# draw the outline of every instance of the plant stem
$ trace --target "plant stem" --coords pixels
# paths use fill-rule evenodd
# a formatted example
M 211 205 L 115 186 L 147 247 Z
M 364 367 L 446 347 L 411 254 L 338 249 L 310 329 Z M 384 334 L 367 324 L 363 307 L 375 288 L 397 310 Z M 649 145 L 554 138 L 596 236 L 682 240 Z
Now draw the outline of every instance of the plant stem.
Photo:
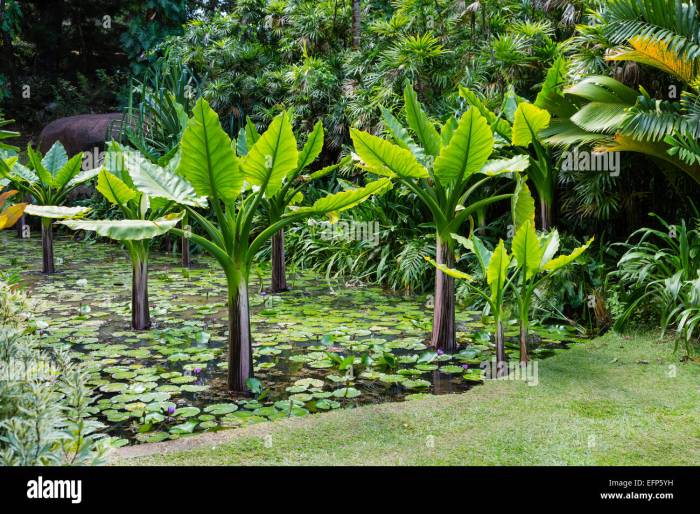
M 454 278 L 436 269 L 434 304 L 433 328 L 431 345 L 446 352 L 453 352 L 457 350 L 455 321 L 455 297 Z M 454 267 L 454 253 L 450 242 L 438 236 L 436 243 L 436 263 L 450 267 Z
M 276 293 L 281 292 L 288 291 L 288 288 L 286 280 L 285 259 L 285 238 L 284 229 L 280 229 L 272 238 L 271 259 L 272 274 L 271 279 L 271 291 Z
M 53 243 L 52 220 L 49 218 L 41 218 L 42 236 L 42 272 L 46 274 L 51 274 L 55 272 L 53 247 Z
M 246 381 L 253 376 L 252 344 L 250 324 L 248 290 L 247 286 L 248 278 L 246 269 L 242 267 L 227 270 L 228 285 L 229 333 L 228 378 L 229 390 L 241 393 L 247 390 Z
M 148 297 L 148 279 L 147 258 L 142 259 L 135 259 L 132 264 L 132 328 L 135 330 L 146 330 L 150 328 L 151 324 Z

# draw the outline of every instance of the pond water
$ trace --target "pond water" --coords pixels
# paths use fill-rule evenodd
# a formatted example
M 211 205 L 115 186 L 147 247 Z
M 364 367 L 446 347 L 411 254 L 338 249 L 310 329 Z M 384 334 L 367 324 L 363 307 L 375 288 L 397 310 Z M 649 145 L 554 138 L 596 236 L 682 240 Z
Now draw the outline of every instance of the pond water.
M 18 240 L 12 230 L 0 233 L 0 270 L 20 272 L 31 298 L 37 301 L 35 315 L 49 326 L 41 331 L 42 344 L 49 346 L 65 345 L 91 368 L 91 383 L 100 393 L 94 414 L 108 426 L 108 432 L 124 444 L 161 441 L 199 432 L 377 402 L 412 400 L 430 394 L 462 393 L 484 380 L 480 365 L 493 358 L 490 328 L 477 312 L 457 311 L 459 351 L 456 355 L 439 355 L 426 346 L 432 313 L 427 296 L 400 296 L 375 287 L 352 287 L 339 282 L 327 282 L 308 272 L 289 272 L 290 293 L 267 295 L 268 275 L 251 277 L 250 294 L 255 373 L 265 389 L 255 397 L 237 397 L 226 391 L 226 348 L 227 332 L 224 275 L 213 260 L 196 254 L 194 268 L 182 268 L 176 255 L 151 255 L 149 289 L 153 330 L 140 332 L 129 330 L 131 270 L 126 253 L 117 245 L 55 238 L 56 275 L 42 276 L 40 239 Z M 533 359 L 542 358 L 581 340 L 567 327 L 549 327 L 536 330 L 532 346 Z M 507 327 L 507 354 L 518 359 L 517 326 L 513 323 Z

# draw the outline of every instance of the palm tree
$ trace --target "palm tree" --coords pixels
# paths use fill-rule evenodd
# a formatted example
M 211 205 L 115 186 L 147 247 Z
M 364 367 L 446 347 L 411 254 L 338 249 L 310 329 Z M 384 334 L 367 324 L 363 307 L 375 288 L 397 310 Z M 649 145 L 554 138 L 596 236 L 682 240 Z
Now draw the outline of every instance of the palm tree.
M 598 16 L 601 26 L 599 33 L 605 36 L 613 48 L 604 58 L 611 62 L 622 61 L 635 63 L 653 69 L 683 86 L 677 98 L 657 98 L 641 86 L 638 92 L 614 79 L 603 75 L 594 75 L 578 81 L 545 106 L 554 116 L 549 127 L 541 133 L 548 143 L 559 146 L 593 143 L 603 151 L 629 151 L 645 154 L 679 169 L 700 184 L 700 146 L 697 142 L 700 132 L 700 25 L 697 6 L 690 2 L 679 0 L 611 0 Z

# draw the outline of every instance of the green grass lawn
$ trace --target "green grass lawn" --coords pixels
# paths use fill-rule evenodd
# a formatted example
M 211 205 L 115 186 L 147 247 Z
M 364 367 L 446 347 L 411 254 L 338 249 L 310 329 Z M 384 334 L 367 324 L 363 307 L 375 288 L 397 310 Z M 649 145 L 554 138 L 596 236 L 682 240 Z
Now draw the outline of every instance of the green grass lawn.
M 512 381 L 492 381 L 463 394 L 436 396 L 422 400 L 368 406 L 190 437 L 171 442 L 122 449 L 112 457 L 112 464 L 125 465 L 548 465 L 700 465 L 700 366 L 695 362 L 682 363 L 672 351 L 673 345 L 650 335 L 625 337 L 609 334 L 539 362 L 539 384 L 534 386 Z

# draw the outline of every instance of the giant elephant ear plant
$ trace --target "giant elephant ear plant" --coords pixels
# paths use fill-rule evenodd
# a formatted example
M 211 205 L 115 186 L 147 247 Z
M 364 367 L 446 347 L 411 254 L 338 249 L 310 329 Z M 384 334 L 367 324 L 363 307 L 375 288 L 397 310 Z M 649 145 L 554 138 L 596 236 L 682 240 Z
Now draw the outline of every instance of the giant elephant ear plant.
M 207 196 L 214 212 L 214 220 L 207 220 L 190 205 L 180 202 L 205 231 L 206 237 L 191 233 L 191 240 L 213 255 L 224 270 L 228 287 L 229 335 L 228 385 L 230 390 L 244 392 L 247 380 L 253 377 L 252 348 L 248 292 L 249 272 L 254 255 L 273 235 L 290 224 L 314 215 L 331 214 L 350 208 L 374 194 L 386 191 L 391 185 L 390 179 L 381 179 L 369 183 L 364 187 L 345 191 L 320 198 L 312 206 L 298 207 L 285 213 L 275 223 L 269 223 L 256 234 L 251 234 L 253 219 L 264 200 L 272 198 L 283 190 L 299 167 L 299 153 L 288 115 L 284 112 L 275 117 L 267 129 L 248 150 L 244 157 L 239 158 L 230 139 L 221 126 L 218 117 L 205 100 L 199 99 L 180 143 L 181 153 L 177 172 L 190 183 L 197 195 Z M 174 232 L 183 235 L 185 231 L 175 228 Z
M 280 221 L 284 214 L 291 209 L 303 199 L 302 191 L 308 183 L 325 176 L 339 167 L 342 162 L 328 166 L 308 174 L 302 173 L 315 162 L 322 150 L 324 142 L 324 129 L 321 121 L 317 121 L 298 155 L 297 167 L 287 175 L 284 183 L 278 191 L 270 196 L 266 195 L 261 204 L 265 212 L 268 224 L 272 225 Z M 286 278 L 285 263 L 285 241 L 284 228 L 280 230 L 272 236 L 271 249 L 271 292 L 279 293 L 288 290 Z M 241 129 L 237 141 L 237 150 L 240 156 L 247 155 L 248 147 L 253 146 L 260 136 L 252 122 L 248 118 L 246 127 Z
M 509 198 L 510 194 L 499 194 L 475 201 L 470 197 L 492 177 L 500 174 L 523 171 L 528 165 L 528 157 L 524 155 L 502 160 L 489 160 L 494 148 L 493 134 L 486 119 L 474 108 L 467 109 L 458 120 L 452 116 L 438 129 L 423 110 L 412 87 L 407 85 L 404 92 L 406 119 L 413 136 L 387 109 L 383 110 L 384 121 L 394 142 L 354 129 L 350 131 L 355 151 L 365 168 L 374 173 L 392 178 L 403 184 L 423 202 L 431 212 L 436 229 L 436 264 L 450 268 L 454 265 L 454 241 L 452 237 L 472 214 L 495 202 Z M 436 268 L 432 346 L 452 352 L 457 349 L 455 322 L 455 300 L 454 277 L 444 273 L 440 267 Z
M 585 244 L 573 250 L 571 254 L 554 257 L 559 249 L 559 235 L 556 229 L 549 232 L 538 234 L 535 228 L 535 221 L 534 202 L 526 184 L 523 182 L 518 185 L 513 203 L 513 220 L 515 231 L 512 243 L 512 251 L 516 264 L 516 273 L 514 281 L 514 291 L 518 307 L 520 327 L 520 361 L 525 364 L 528 360 L 529 318 L 533 296 L 538 287 L 553 274 L 557 272 L 576 260 L 592 244 L 593 238 L 589 239 Z
M 184 212 L 173 213 L 173 209 L 180 204 L 202 207 L 206 203 L 205 199 L 198 197 L 190 185 L 172 171 L 152 163 L 137 152 L 122 149 L 112 142 L 104 168 L 98 174 L 97 189 L 109 203 L 118 206 L 124 218 L 119 220 L 65 220 L 60 223 L 72 229 L 92 231 L 103 237 L 107 237 L 124 243 L 132 264 L 132 328 L 136 330 L 148 329 L 151 324 L 148 297 L 148 259 L 153 239 L 168 232 L 182 219 Z
M 63 205 L 71 191 L 83 183 L 95 177 L 99 170 L 95 169 L 81 171 L 82 153 L 78 153 L 70 159 L 60 142 L 56 142 L 43 157 L 29 146 L 27 150 L 30 167 L 23 166 L 16 157 L 0 160 L 0 176 L 8 180 L 21 192 L 32 197 L 35 204 L 26 206 L 25 214 L 40 216 L 42 225 L 43 273 L 54 273 L 55 269 L 54 262 L 52 220 L 79 217 L 85 215 L 90 209 L 83 207 L 67 207 Z

